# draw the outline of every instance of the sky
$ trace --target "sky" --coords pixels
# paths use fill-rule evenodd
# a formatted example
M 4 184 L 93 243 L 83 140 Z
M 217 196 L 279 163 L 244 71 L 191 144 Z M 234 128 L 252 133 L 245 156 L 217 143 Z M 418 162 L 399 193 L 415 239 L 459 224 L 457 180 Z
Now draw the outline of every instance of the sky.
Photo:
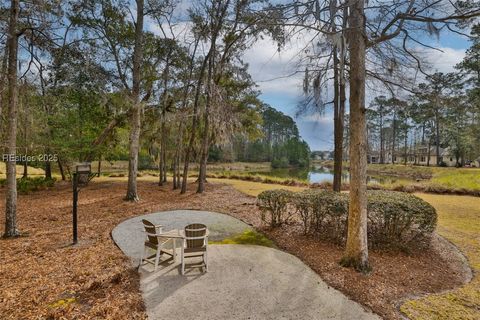
M 244 61 L 249 64 L 249 71 L 261 92 L 260 99 L 281 111 L 293 117 L 297 123 L 301 136 L 309 145 L 312 150 L 333 150 L 333 115 L 332 110 L 327 109 L 323 115 L 309 115 L 301 117 L 295 117 L 297 103 L 302 97 L 302 90 L 303 74 L 296 71 L 295 64 L 298 60 L 298 53 L 301 49 L 302 39 L 295 39 L 279 52 L 277 44 L 269 39 L 264 39 L 255 43 L 244 55 Z M 435 51 L 428 52 L 428 61 L 432 66 L 431 71 L 448 72 L 453 71 L 453 67 L 463 59 L 466 50 L 470 45 L 466 37 L 449 32 L 440 34 L 439 40 L 435 37 L 425 37 L 425 41 L 430 45 L 438 48 L 443 52 Z M 368 96 L 374 96 L 373 92 L 369 95 L 368 88 L 366 93 L 368 101 Z

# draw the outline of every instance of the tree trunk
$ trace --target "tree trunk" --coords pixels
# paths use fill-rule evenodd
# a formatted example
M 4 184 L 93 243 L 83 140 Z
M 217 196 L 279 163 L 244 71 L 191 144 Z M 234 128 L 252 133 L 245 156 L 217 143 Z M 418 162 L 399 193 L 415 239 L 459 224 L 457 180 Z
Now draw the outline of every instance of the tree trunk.
M 4 99 L 3 101 L 4 95 L 4 89 L 7 78 L 8 55 L 8 45 L 5 50 L 4 55 L 2 61 L 2 67 L 0 77 L 1 75 L 0 82 L 0 139 L 2 138 L 3 128 L 2 115 L 3 105 Z
M 162 155 L 162 151 L 160 148 L 160 151 L 158 153 L 158 161 L 159 159 L 158 166 L 158 174 L 159 178 L 158 182 L 158 186 L 163 186 L 163 181 L 162 164 L 163 160 Z M 160 145 L 161 147 L 161 142 Z
M 57 158 L 57 162 L 61 176 L 62 181 L 65 181 L 66 179 L 62 163 L 61 164 L 60 158 Z
M 172 165 L 173 177 L 172 181 L 173 185 L 173 190 L 176 190 L 178 186 L 177 187 L 177 182 L 175 174 L 176 174 L 176 170 L 177 164 L 176 162 L 177 158 L 175 154 L 174 157 L 172 160 Z
M 28 177 L 28 163 L 26 159 L 25 160 L 23 163 L 23 170 L 22 179 L 27 179 Z
M 349 24 L 350 80 L 350 158 L 350 195 L 347 240 L 344 255 L 341 262 L 343 266 L 352 267 L 359 271 L 365 272 L 369 271 L 367 233 L 367 179 L 366 170 L 367 166 L 366 139 L 365 79 L 366 73 L 365 64 L 366 52 L 365 35 L 364 0 L 352 0 L 349 5 L 350 9 L 350 14 L 348 18 Z
M 193 140 L 191 135 L 190 138 L 189 143 L 185 151 L 185 156 L 183 178 L 181 183 L 179 182 L 182 194 L 186 192 L 187 183 L 188 167 L 189 157 L 191 152 L 191 148 L 193 148 L 194 136 L 194 131 L 196 120 L 198 105 L 197 93 L 199 93 L 198 85 L 201 85 L 201 77 L 203 77 L 204 68 L 205 68 L 203 63 L 200 72 L 201 73 L 196 90 L 195 100 L 192 124 L 192 130 Z M 183 93 L 182 108 L 186 108 L 188 99 L 189 89 L 194 69 L 195 57 L 199 42 L 198 36 L 195 42 L 194 49 L 190 60 L 188 77 L 186 81 L 187 85 L 186 85 Z M 180 178 L 180 168 L 177 168 L 178 172 L 178 178 Z M 186 126 L 185 133 L 188 129 Z
M 207 78 L 206 99 L 204 118 L 204 131 L 202 135 L 202 138 L 200 154 L 200 163 L 197 193 L 202 193 L 204 190 L 204 185 L 206 181 L 206 175 L 208 154 L 210 142 L 214 141 L 210 136 L 210 111 L 213 95 L 213 90 L 216 90 L 215 86 L 219 83 L 225 61 L 226 61 L 227 53 L 232 43 L 230 45 L 226 45 L 217 67 L 215 62 L 216 54 L 216 41 L 222 27 L 227 10 L 230 4 L 230 0 L 226 0 L 224 1 L 217 1 L 212 5 L 217 6 L 217 8 L 213 7 L 212 10 L 216 15 L 212 18 L 212 31 L 210 49 L 208 54 L 209 58 L 208 61 L 209 65 Z M 234 23 L 238 23 L 236 19 Z M 220 72 L 215 72 L 217 70 Z
M 430 153 L 431 145 L 431 141 L 430 137 L 428 141 L 427 152 L 427 167 L 430 166 L 430 162 L 431 152 Z
M 425 143 L 425 121 L 422 125 L 422 132 L 421 145 L 423 146 Z
M 52 173 L 50 160 L 49 162 L 48 159 L 45 162 L 45 179 L 52 179 Z M 46 153 L 48 156 L 50 153 L 49 148 Z
M 125 199 L 131 201 L 138 201 L 139 199 L 137 188 L 138 156 L 140 145 L 141 115 L 140 87 L 141 77 L 141 66 L 143 55 L 143 36 L 144 14 L 144 0 L 136 0 L 137 8 L 137 20 L 135 26 L 135 44 L 133 56 L 132 89 L 131 96 L 132 104 L 133 102 L 130 128 L 129 145 L 129 161 L 128 180 L 127 193 Z
M 100 177 L 101 173 L 102 157 L 102 155 L 100 154 L 98 162 L 97 173 L 97 177 Z
M 340 100 L 339 71 L 339 63 L 337 53 L 337 47 L 334 47 L 334 89 L 334 98 L 333 102 L 334 108 L 334 166 L 333 187 L 333 191 L 340 192 L 341 188 L 342 161 L 343 145 L 343 134 L 340 128 L 343 124 L 341 123 L 340 108 Z
M 396 133 L 396 109 L 394 109 L 392 125 L 392 138 L 391 153 L 392 157 L 391 162 L 393 164 L 395 164 L 395 151 Z
M 163 87 L 164 87 L 162 107 L 161 114 L 161 139 L 160 143 L 161 147 L 161 153 L 160 155 L 161 159 L 160 163 L 161 163 L 160 167 L 159 178 L 159 185 L 162 186 L 164 182 L 167 182 L 166 173 L 167 164 L 166 157 L 166 147 L 167 143 L 166 128 L 166 115 L 168 107 L 169 102 L 168 95 L 168 81 L 170 69 L 169 61 L 170 61 L 171 52 L 170 50 L 166 58 L 166 65 L 165 69 L 163 73 Z
M 27 106 L 23 101 L 23 99 L 20 99 L 19 107 L 24 110 L 23 111 L 23 116 L 24 114 L 23 121 L 23 141 L 25 148 L 25 158 L 23 162 L 23 172 L 22 176 L 23 180 L 28 178 L 28 127 L 28 113 Z
M 179 149 L 177 157 L 177 166 L 175 174 L 176 175 L 177 183 L 178 188 L 181 188 L 180 172 L 181 156 L 181 152 Z
M 404 145 L 404 165 L 408 165 L 407 164 L 408 158 L 407 160 L 408 154 L 408 129 L 405 130 Z
M 337 178 L 339 183 L 338 188 L 339 192 L 341 188 L 341 182 L 343 167 L 343 163 L 344 141 L 345 129 L 344 131 L 345 121 L 346 90 L 345 67 L 345 63 L 346 51 L 345 44 L 346 42 L 344 38 L 346 36 L 342 32 L 342 42 L 340 50 L 340 55 L 339 66 L 338 70 L 339 88 L 339 107 L 337 116 L 338 124 L 336 141 L 335 141 L 338 145 L 337 154 L 333 156 L 335 156 L 338 163 L 336 172 L 338 176 Z M 343 11 L 343 16 L 342 29 L 346 31 L 347 23 L 348 9 L 345 7 Z
M 383 123 L 383 106 L 380 106 L 381 110 L 380 115 L 380 155 L 380 164 L 384 164 L 385 162 L 385 139 Z
M 414 158 L 414 165 L 417 165 L 418 163 L 418 156 L 417 137 L 417 133 L 418 135 L 417 129 L 415 129 L 414 138 L 413 146 Z
M 18 47 L 17 24 L 19 9 L 19 0 L 12 0 L 11 4 L 8 31 L 8 95 L 9 99 L 8 112 L 7 147 L 7 152 L 8 158 L 6 162 L 7 174 L 6 172 L 7 184 L 5 214 L 5 230 L 4 237 L 14 237 L 20 234 L 17 228 L 17 195 L 16 172 L 16 146 L 17 124 L 17 61 Z
M 199 77 L 197 83 L 194 103 L 192 124 L 190 137 L 189 138 L 189 142 L 185 152 L 184 167 L 182 181 L 181 195 L 185 193 L 187 189 L 187 184 L 190 156 L 193 151 L 195 141 L 196 133 L 196 129 L 198 121 L 198 110 L 200 94 L 203 84 L 203 79 L 210 54 L 210 51 L 204 59 L 199 73 Z
M 127 192 L 125 200 L 134 201 L 138 201 L 139 199 L 137 188 L 138 161 L 139 145 L 140 130 L 141 122 L 141 118 L 140 105 L 137 103 L 135 103 L 134 109 L 134 114 L 132 115 L 130 132 L 129 143 L 129 156 L 128 177 L 128 181 Z
M 179 148 L 175 148 L 173 166 L 173 190 L 180 188 L 180 179 L 179 175 L 180 159 L 180 155 L 181 151 Z M 178 132 L 175 141 L 176 146 L 180 146 L 182 142 L 183 138 L 183 123 L 184 122 L 180 121 L 178 127 Z
M 162 110 L 161 130 L 160 128 L 161 136 L 160 143 L 159 164 L 159 178 L 158 185 L 162 187 L 164 182 L 165 182 L 164 178 L 165 158 L 165 142 L 164 144 L 165 136 L 165 123 L 164 118 L 165 114 Z
M 199 172 L 197 193 L 203 193 L 205 188 L 206 174 L 206 168 L 208 156 L 209 140 L 209 134 L 210 126 L 209 128 L 210 116 L 210 105 L 212 102 L 212 86 L 213 68 L 215 53 L 215 49 L 214 48 L 215 44 L 213 41 L 212 46 L 213 53 L 210 57 L 207 77 L 206 96 L 206 103 L 204 115 L 204 130 L 202 134 L 201 150 L 200 157 L 200 165 Z
M 163 158 L 163 164 L 162 173 L 163 175 L 162 182 L 165 183 L 167 182 L 167 155 L 166 146 L 166 142 L 164 139 Z

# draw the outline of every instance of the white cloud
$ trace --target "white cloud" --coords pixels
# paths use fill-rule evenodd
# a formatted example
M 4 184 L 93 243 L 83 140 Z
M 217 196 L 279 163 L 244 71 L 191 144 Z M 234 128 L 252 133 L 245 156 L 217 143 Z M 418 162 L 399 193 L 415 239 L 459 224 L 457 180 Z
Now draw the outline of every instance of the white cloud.
M 299 96 L 302 92 L 302 79 L 303 75 L 301 71 L 296 68 L 297 56 L 300 49 L 299 43 L 293 43 L 278 51 L 278 47 L 276 43 L 269 39 L 265 38 L 258 41 L 249 49 L 244 53 L 243 58 L 249 65 L 249 71 L 253 78 L 259 86 L 259 89 L 265 94 L 272 94 L 279 93 L 291 95 L 293 97 Z
M 333 122 L 333 117 L 331 113 L 327 113 L 324 115 L 314 114 L 303 116 L 299 119 L 302 121 L 307 122 L 314 122 L 319 124 L 323 124 L 330 123 L 332 120 Z
M 432 65 L 432 70 L 445 73 L 454 71 L 454 66 L 460 62 L 464 58 L 466 49 L 455 49 L 447 47 L 438 48 L 443 52 L 436 50 L 429 49 L 431 50 L 425 50 L 428 55 L 428 60 Z

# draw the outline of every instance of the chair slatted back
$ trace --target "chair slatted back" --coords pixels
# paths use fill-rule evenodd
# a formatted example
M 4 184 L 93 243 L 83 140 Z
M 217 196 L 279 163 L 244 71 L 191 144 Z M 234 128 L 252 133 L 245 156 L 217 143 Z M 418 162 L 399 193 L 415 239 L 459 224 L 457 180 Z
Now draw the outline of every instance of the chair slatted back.
M 191 238 L 206 237 L 207 228 L 206 225 L 197 223 L 185 226 L 185 234 L 187 246 L 187 248 L 202 248 L 205 244 L 205 239 L 188 239 Z
M 154 224 L 147 220 L 143 219 L 142 218 L 142 223 L 143 223 L 148 240 L 148 242 L 157 245 L 158 243 L 158 239 L 156 236 L 157 232 Z

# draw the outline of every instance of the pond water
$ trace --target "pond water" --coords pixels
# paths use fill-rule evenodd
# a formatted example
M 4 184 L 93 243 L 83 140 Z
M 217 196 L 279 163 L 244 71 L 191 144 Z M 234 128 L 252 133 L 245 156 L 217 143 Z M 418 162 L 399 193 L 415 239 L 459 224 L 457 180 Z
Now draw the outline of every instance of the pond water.
M 269 171 L 261 172 L 255 172 L 262 175 L 274 177 L 285 178 L 292 178 L 307 181 L 311 183 L 333 182 L 333 170 L 323 166 L 313 166 L 309 168 L 297 168 L 273 169 Z M 369 175 L 367 178 L 368 182 L 375 183 L 383 184 L 388 183 L 393 183 L 397 182 L 401 180 L 409 180 L 404 177 L 400 178 L 392 176 L 373 176 Z M 342 173 L 342 182 L 349 182 L 349 175 L 348 170 L 344 169 Z

